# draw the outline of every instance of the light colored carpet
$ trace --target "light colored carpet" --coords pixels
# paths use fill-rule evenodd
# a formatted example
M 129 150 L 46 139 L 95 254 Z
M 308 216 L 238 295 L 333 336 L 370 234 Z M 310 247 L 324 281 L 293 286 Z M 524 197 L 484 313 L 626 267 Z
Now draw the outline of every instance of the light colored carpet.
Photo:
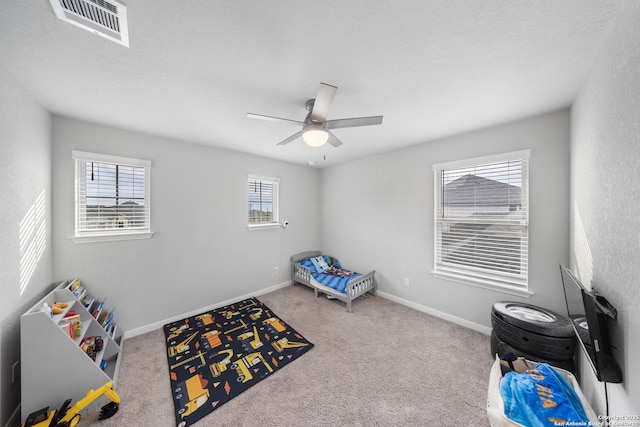
M 486 411 L 486 397 L 489 374 L 493 361 L 490 355 L 490 341 L 488 336 L 381 298 L 370 296 L 353 301 L 353 313 L 347 313 L 345 303 L 329 300 L 323 296 L 315 298 L 310 288 L 297 284 L 257 298 L 316 346 L 311 351 L 259 383 L 193 425 L 202 426 L 489 426 Z M 85 410 L 79 426 L 175 426 L 174 408 L 170 388 L 164 335 L 162 329 L 126 340 L 116 389 L 122 400 L 119 412 L 110 419 L 98 421 L 97 416 L 101 404 L 95 403 Z

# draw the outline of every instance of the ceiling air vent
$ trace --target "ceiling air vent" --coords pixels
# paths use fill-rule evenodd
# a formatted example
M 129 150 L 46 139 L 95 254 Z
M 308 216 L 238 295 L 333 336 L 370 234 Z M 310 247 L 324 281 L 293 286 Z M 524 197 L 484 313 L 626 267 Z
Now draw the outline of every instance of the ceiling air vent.
M 128 47 L 129 47 L 128 27 L 127 23 L 126 6 L 118 1 L 112 0 L 107 1 L 101 0 L 50 0 L 53 8 L 57 17 L 62 20 Z

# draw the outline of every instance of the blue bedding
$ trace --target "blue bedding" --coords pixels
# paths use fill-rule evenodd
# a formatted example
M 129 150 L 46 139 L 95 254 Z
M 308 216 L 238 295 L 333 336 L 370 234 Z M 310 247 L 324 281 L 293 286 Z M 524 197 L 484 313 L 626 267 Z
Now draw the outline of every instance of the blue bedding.
M 500 388 L 505 407 L 505 415 L 512 420 L 528 427 L 550 427 L 560 425 L 590 425 L 579 398 L 573 388 L 565 378 L 546 363 L 538 363 L 534 369 L 523 373 L 509 372 L 501 379 Z
M 322 254 L 321 259 L 308 258 L 300 261 L 300 264 L 306 267 L 309 267 L 311 275 L 314 279 L 323 285 L 342 293 L 346 293 L 346 284 L 352 279 L 363 275 L 361 274 L 344 269 L 336 258 Z

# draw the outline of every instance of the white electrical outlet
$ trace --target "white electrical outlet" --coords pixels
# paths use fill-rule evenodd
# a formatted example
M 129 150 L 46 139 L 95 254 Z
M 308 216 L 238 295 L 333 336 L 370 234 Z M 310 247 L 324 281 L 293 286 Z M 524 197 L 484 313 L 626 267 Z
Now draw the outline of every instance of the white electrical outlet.
M 16 380 L 19 374 L 19 361 L 16 361 L 12 366 L 12 384 L 15 383 Z
M 410 287 L 410 280 L 409 278 L 405 278 L 404 281 L 404 286 L 406 287 Z
M 278 274 L 279 272 L 279 267 L 275 267 L 274 270 L 274 274 Z

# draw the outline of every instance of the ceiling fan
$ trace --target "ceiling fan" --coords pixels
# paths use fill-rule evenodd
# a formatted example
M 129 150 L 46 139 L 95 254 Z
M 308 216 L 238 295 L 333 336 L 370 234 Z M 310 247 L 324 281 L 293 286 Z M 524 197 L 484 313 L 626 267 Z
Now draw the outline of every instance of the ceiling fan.
M 321 82 L 316 97 L 317 98 L 306 101 L 305 106 L 308 112 L 304 121 L 300 121 L 269 116 L 251 113 L 247 113 L 247 117 L 288 123 L 302 126 L 302 129 L 289 137 L 278 143 L 278 145 L 284 145 L 295 140 L 301 136 L 306 144 L 313 147 L 318 147 L 323 145 L 327 142 L 336 148 L 343 143 L 330 131 L 332 129 L 376 125 L 381 124 L 384 116 L 375 116 L 352 118 L 329 120 L 325 119 L 336 91 L 337 87 Z

